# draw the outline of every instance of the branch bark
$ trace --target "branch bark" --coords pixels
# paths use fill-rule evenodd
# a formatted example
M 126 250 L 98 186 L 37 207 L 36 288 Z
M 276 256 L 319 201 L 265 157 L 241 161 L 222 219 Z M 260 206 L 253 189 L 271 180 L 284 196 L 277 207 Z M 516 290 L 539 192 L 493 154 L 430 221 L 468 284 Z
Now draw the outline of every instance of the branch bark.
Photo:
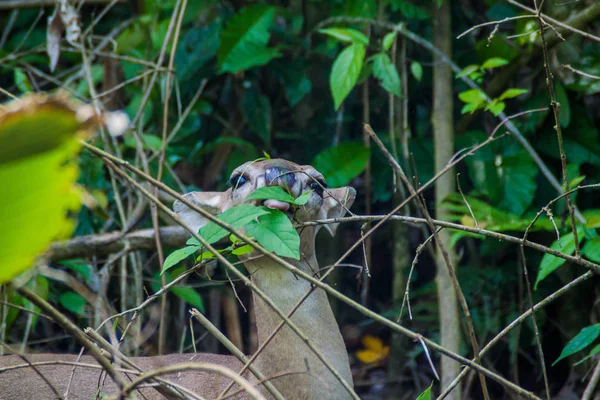
M 49 261 L 56 261 L 83 257 L 87 257 L 91 255 L 106 255 L 126 250 L 132 251 L 154 249 L 156 248 L 154 233 L 154 229 L 145 229 L 128 233 L 124 235 L 120 232 L 115 232 L 104 234 L 83 236 L 64 241 L 57 242 L 51 245 L 50 250 L 43 256 Z M 184 245 L 189 236 L 183 228 L 177 226 L 160 228 L 160 234 L 162 245 L 170 247 L 180 247 Z

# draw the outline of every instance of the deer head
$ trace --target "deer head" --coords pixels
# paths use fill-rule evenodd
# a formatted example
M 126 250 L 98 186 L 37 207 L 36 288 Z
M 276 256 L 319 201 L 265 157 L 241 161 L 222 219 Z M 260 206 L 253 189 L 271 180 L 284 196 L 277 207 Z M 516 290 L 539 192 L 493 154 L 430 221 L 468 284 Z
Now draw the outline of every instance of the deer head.
M 356 193 L 352 187 L 329 189 L 322 174 L 311 166 L 303 166 L 281 159 L 271 159 L 246 163 L 234 170 L 229 181 L 231 188 L 223 192 L 192 192 L 184 196 L 191 202 L 214 214 L 221 213 L 232 207 L 245 203 L 264 206 L 282 211 L 294 222 L 342 217 L 354 201 Z M 308 348 L 305 342 L 287 327 L 283 327 L 259 356 L 257 363 L 266 376 L 275 376 L 284 372 L 306 370 L 308 365 L 310 372 L 284 376 L 273 383 L 288 399 L 348 399 L 348 394 L 338 381 L 325 366 Z M 325 292 L 318 288 L 305 301 L 292 317 L 293 321 L 348 383 L 353 383 L 345 346 Z M 256 286 L 272 299 L 279 309 L 287 314 L 311 287 L 310 283 L 298 278 L 276 263 L 265 258 L 243 255 L 242 260 Z M 314 249 L 315 236 L 321 226 L 325 226 L 331 235 L 335 234 L 337 224 L 305 227 L 300 232 L 300 260 L 289 260 L 305 272 L 318 273 L 319 270 Z M 281 321 L 280 317 L 253 293 L 259 343 L 265 342 Z M 296 207 L 276 199 L 256 200 L 247 200 L 248 196 L 256 190 L 266 186 L 280 186 L 295 198 L 310 189 L 310 198 L 304 206 Z M 173 207 L 182 220 L 195 230 L 200 229 L 208 220 L 180 202 L 176 202 Z
M 230 188 L 223 192 L 192 192 L 183 196 L 189 201 L 216 215 L 223 212 L 232 207 L 245 203 L 248 196 L 257 189 L 267 186 L 280 186 L 294 197 L 298 197 L 307 190 L 311 191 L 310 198 L 304 206 L 293 208 L 290 204 L 272 199 L 262 201 L 252 200 L 248 202 L 258 206 L 260 202 L 267 207 L 280 210 L 286 213 L 293 221 L 302 222 L 319 219 L 337 218 L 342 217 L 354 202 L 356 191 L 350 187 L 328 189 L 324 176 L 311 166 L 305 165 L 299 165 L 283 159 L 269 159 L 267 160 L 247 162 L 234 170 L 229 180 Z M 173 208 L 187 224 L 196 231 L 206 224 L 207 220 L 181 202 L 176 201 Z M 338 224 L 324 225 L 331 235 L 334 235 Z M 313 231 L 316 235 L 318 227 Z

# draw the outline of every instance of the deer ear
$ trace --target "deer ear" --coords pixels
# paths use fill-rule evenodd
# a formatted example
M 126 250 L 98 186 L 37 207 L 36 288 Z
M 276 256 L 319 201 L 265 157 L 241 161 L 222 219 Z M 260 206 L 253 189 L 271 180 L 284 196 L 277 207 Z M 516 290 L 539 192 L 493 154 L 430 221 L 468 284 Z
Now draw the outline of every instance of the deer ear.
M 209 212 L 214 215 L 220 214 L 231 207 L 231 188 L 224 192 L 191 192 L 182 196 L 193 204 Z M 173 205 L 173 209 L 186 224 L 196 232 L 205 225 L 209 220 L 195 211 L 179 200 L 176 200 Z
M 354 202 L 356 194 L 356 190 L 351 187 L 345 187 L 343 188 L 329 189 L 325 191 L 325 195 L 322 206 L 319 212 L 319 219 L 330 219 L 343 217 Z M 333 237 L 334 236 L 338 227 L 339 223 L 329 224 L 323 225 Z

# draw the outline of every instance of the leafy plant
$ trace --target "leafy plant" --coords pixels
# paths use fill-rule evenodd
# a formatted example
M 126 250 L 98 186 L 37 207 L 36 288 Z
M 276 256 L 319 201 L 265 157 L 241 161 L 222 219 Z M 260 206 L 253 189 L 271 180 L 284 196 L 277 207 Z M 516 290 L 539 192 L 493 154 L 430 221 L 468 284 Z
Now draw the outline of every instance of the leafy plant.
M 6 282 L 33 265 L 35 258 L 48 247 L 51 242 L 72 232 L 74 225 L 67 213 L 79 210 L 80 204 L 79 192 L 75 186 L 78 170 L 74 160 L 79 148 L 76 134 L 85 127 L 75 116 L 76 107 L 65 97 L 50 97 L 35 95 L 17 100 L 0 108 L 0 199 L 0 219 L 7 228 L 0 232 L 0 245 L 3 250 L 0 254 L 0 283 Z

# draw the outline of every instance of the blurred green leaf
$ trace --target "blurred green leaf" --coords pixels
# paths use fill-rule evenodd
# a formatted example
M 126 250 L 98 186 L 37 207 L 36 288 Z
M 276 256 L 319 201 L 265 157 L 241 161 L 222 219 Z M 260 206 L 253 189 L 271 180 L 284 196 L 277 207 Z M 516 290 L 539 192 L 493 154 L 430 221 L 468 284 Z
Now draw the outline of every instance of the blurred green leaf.
M 600 263 L 600 238 L 593 238 L 587 240 L 585 244 L 581 250 L 581 254 L 591 260 L 597 263 Z
M 361 32 L 354 29 L 348 28 L 328 28 L 324 29 L 319 29 L 318 32 L 324 34 L 328 35 L 337 39 L 343 42 L 350 43 L 356 43 L 365 45 L 369 45 L 369 40 L 367 36 Z
M 330 76 L 330 85 L 334 101 L 335 110 L 338 110 L 341 104 L 355 86 L 362 67 L 365 54 L 365 45 L 354 43 L 345 48 L 336 59 L 333 64 Z
M 569 98 L 566 91 L 564 87 L 559 81 L 555 81 L 555 92 L 556 100 L 560 105 L 559 113 L 559 117 L 560 123 L 562 127 L 568 127 L 570 123 L 571 117 L 571 112 Z
M 410 65 L 411 72 L 417 81 L 421 81 L 423 75 L 423 71 L 422 67 L 420 63 L 415 61 L 412 61 Z
M 66 309 L 76 315 L 81 316 L 85 316 L 85 308 L 87 303 L 85 299 L 79 294 L 74 292 L 69 291 L 60 295 L 59 299 L 59 303 Z
M 386 51 L 390 50 L 397 35 L 397 31 L 393 31 L 388 33 L 383 37 L 382 42 L 382 46 L 385 51 Z
M 426 8 L 423 8 L 414 4 L 414 3 L 407 0 L 390 0 L 389 3 L 392 10 L 399 12 L 408 20 L 422 20 L 426 19 L 430 17 L 430 15 Z
M 529 91 L 525 89 L 515 88 L 510 88 L 503 92 L 498 99 L 503 100 L 507 99 L 514 98 L 522 94 L 524 94 L 528 92 Z
M 379 81 L 382 87 L 388 92 L 402 98 L 400 78 L 396 68 L 389 57 L 386 53 L 379 53 L 372 57 L 373 65 L 373 74 Z
M 488 58 L 482 65 L 481 68 L 485 70 L 493 69 L 504 65 L 508 64 L 508 61 L 502 58 L 498 57 Z
M 337 146 L 328 148 L 316 156 L 312 163 L 313 167 L 322 173 L 330 187 L 339 187 L 347 184 L 365 170 L 371 151 L 360 144 L 353 142 L 346 142 Z
M 545 253 L 542 258 L 537 278 L 534 287 L 536 290 L 539 283 L 559 267 L 565 263 L 564 258 L 559 258 L 547 253 Z M 553 243 L 550 247 L 553 249 L 568 255 L 572 255 L 575 251 L 574 236 L 572 232 L 567 234 L 562 235 L 560 239 L 560 245 L 558 240 Z M 578 239 L 580 244 L 584 235 L 583 231 L 578 231 Z
M 67 212 L 77 210 L 80 205 L 80 197 L 74 186 L 78 173 L 74 160 L 79 147 L 76 134 L 82 127 L 75 117 L 75 109 L 64 98 L 33 95 L 18 100 L 4 108 L 0 108 L 0 198 L 0 221 L 8 228 L 0 231 L 0 245 L 3 250 L 0 254 L 0 283 L 6 282 L 33 265 L 35 259 L 52 241 L 70 234 L 75 227 Z
M 254 67 L 266 64 L 274 58 L 280 56 L 278 48 L 268 48 L 267 44 L 270 37 L 269 29 L 272 25 L 275 14 L 275 7 L 261 5 L 252 5 L 241 9 L 232 17 L 221 34 L 221 43 L 217 54 L 219 67 L 221 73 L 229 72 L 234 73 Z
M 180 286 L 174 286 L 169 290 L 182 300 L 201 311 L 201 312 L 205 312 L 205 309 L 202 297 L 196 290 L 190 287 Z
M 245 91 L 241 104 L 241 108 L 244 118 L 251 130 L 259 136 L 263 140 L 265 144 L 269 145 L 271 140 L 271 121 L 272 117 L 270 99 L 261 94 L 255 86 L 253 86 Z

